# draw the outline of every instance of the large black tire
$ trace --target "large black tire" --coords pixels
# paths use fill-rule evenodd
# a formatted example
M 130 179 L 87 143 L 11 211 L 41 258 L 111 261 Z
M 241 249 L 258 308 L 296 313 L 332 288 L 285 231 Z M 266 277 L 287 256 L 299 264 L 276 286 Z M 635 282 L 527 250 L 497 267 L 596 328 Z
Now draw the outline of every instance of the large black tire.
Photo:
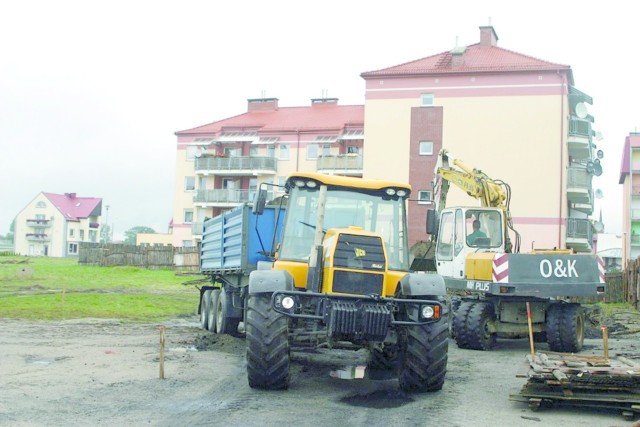
M 248 296 L 247 307 L 246 336 L 247 354 L 246 352 L 248 380 L 250 387 L 271 390 L 288 388 L 290 379 L 289 367 L 290 363 L 290 351 L 288 339 L 288 321 L 285 316 L 274 311 L 271 306 L 271 294 L 256 294 Z
M 217 316 L 218 302 L 220 293 L 220 289 L 213 289 L 210 294 L 209 303 L 208 327 L 211 332 L 217 333 Z
M 221 288 L 216 311 L 217 315 L 216 320 L 216 332 L 219 334 L 228 334 L 234 336 L 238 336 L 238 327 L 241 319 L 232 317 L 231 318 L 228 312 L 228 300 L 232 297 L 226 288 Z
M 496 339 L 496 334 L 489 332 L 488 324 L 495 319 L 495 314 L 493 305 L 491 303 L 478 301 L 463 301 L 455 314 L 453 325 L 455 330 L 455 339 L 458 346 L 465 349 L 484 350 L 489 350 L 495 345 Z
M 211 290 L 206 290 L 202 295 L 200 306 L 200 320 L 201 328 L 205 330 L 209 330 L 209 322 L 210 300 L 210 296 Z
M 400 387 L 403 391 L 414 392 L 431 392 L 440 390 L 444 383 L 448 357 L 449 319 L 448 309 L 445 304 L 442 315 L 440 320 L 434 323 L 420 326 L 406 326 L 401 328 L 399 332 L 399 350 L 400 370 L 398 378 Z
M 475 303 L 470 301 L 462 301 L 453 313 L 452 330 L 452 335 L 456 342 L 459 348 L 469 348 L 469 335 L 467 329 L 468 316 L 471 309 Z
M 551 351 L 574 353 L 582 350 L 584 339 L 585 325 L 584 314 L 580 305 L 576 304 L 555 303 L 550 305 L 547 311 L 546 324 L 546 329 L 547 341 Z

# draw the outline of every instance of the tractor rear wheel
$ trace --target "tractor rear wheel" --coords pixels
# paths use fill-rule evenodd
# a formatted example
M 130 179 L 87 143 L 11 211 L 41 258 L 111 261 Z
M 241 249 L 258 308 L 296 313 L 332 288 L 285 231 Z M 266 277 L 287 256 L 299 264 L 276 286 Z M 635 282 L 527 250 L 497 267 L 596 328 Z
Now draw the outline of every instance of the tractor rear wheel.
M 254 294 L 248 296 L 247 307 L 246 336 L 247 354 L 246 352 L 248 380 L 250 387 L 271 390 L 288 388 L 290 379 L 289 367 L 290 363 L 290 351 L 288 339 L 288 321 L 285 316 L 273 310 L 271 306 L 271 294 Z
M 444 384 L 448 355 L 449 321 L 448 308 L 444 304 L 441 318 L 436 322 L 424 325 L 406 326 L 399 329 L 399 361 L 400 365 L 399 380 L 400 388 L 405 391 L 414 392 L 430 392 L 440 390 Z
M 216 321 L 216 332 L 219 334 L 228 334 L 234 336 L 238 336 L 238 328 L 240 320 L 239 318 L 231 317 L 228 308 L 231 301 L 232 295 L 227 289 L 223 287 L 220 292 L 218 299 L 216 312 L 217 316 Z
M 209 330 L 214 333 L 217 333 L 217 316 L 218 302 L 220 294 L 220 289 L 213 289 L 210 294 L 209 302 L 208 325 Z

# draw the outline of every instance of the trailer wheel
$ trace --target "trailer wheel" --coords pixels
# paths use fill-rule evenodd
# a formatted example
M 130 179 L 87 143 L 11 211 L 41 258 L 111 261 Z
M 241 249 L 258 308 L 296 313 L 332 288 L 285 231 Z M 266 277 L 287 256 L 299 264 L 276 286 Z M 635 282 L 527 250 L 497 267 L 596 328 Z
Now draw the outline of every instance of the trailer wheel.
M 217 315 L 216 320 L 216 332 L 219 334 L 228 334 L 234 336 L 238 336 L 238 328 L 240 319 L 229 316 L 228 309 L 229 299 L 232 298 L 229 291 L 223 287 L 220 292 L 217 303 L 217 307 L 215 310 Z
M 489 350 L 495 345 L 496 339 L 496 333 L 489 331 L 489 323 L 495 319 L 495 313 L 493 304 L 485 302 L 478 302 L 473 305 L 469 312 L 467 325 L 468 335 L 468 348 L 479 350 Z
M 444 384 L 448 355 L 449 321 L 448 308 L 444 305 L 441 319 L 437 322 L 424 325 L 402 326 L 399 330 L 399 362 L 400 360 L 399 385 L 402 390 L 412 392 L 431 392 L 440 390 Z
M 569 352 L 573 353 L 581 351 L 583 346 L 585 326 L 584 316 L 580 304 L 575 304 L 556 303 L 550 305 L 547 311 L 546 328 L 547 340 L 550 350 L 560 352 Z
M 474 306 L 475 302 L 469 301 L 461 301 L 457 308 L 453 313 L 452 334 L 459 348 L 464 348 L 462 349 L 470 348 L 470 338 L 467 324 L 470 310 Z
M 279 389 L 288 389 L 290 377 L 289 370 L 290 360 L 288 336 L 288 321 L 286 317 L 271 308 L 271 294 L 255 294 L 248 297 L 247 306 L 246 337 L 247 351 L 246 355 L 248 380 L 250 387 L 270 390 Z
M 208 328 L 212 333 L 217 333 L 217 316 L 218 302 L 220 294 L 220 289 L 213 289 L 210 294 L 209 303 L 208 324 Z
M 206 290 L 202 295 L 200 305 L 200 323 L 203 330 L 209 330 L 209 320 L 210 302 L 210 298 L 211 290 Z

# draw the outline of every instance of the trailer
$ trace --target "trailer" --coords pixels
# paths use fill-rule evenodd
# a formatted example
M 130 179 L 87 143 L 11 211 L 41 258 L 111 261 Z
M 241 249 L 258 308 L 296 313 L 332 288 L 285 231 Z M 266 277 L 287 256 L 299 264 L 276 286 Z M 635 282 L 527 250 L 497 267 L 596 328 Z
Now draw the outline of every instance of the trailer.
M 214 333 L 223 334 L 240 335 L 238 328 L 243 320 L 245 303 L 250 273 L 258 268 L 260 262 L 270 262 L 273 258 L 273 236 L 278 236 L 281 229 L 285 206 L 267 206 L 261 215 L 255 215 L 252 204 L 247 203 L 204 221 L 200 254 L 200 273 L 209 277 L 210 284 L 200 288 L 199 310 L 201 327 Z

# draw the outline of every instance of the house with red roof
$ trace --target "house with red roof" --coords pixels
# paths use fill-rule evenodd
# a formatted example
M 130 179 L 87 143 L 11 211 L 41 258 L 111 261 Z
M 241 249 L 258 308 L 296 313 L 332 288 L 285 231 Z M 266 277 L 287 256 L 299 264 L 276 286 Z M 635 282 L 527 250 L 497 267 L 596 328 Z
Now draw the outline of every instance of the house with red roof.
M 14 251 L 20 255 L 38 256 L 65 257 L 73 257 L 78 255 L 79 243 L 84 242 L 98 242 L 100 237 L 102 198 L 84 197 L 79 197 L 74 193 L 58 194 L 43 192 L 35 197 L 15 218 L 14 241 Z
M 310 171 L 361 177 L 363 168 L 364 105 L 338 105 L 338 98 L 323 98 L 311 99 L 311 105 L 302 107 L 279 107 L 277 98 L 248 99 L 248 107 L 245 113 L 198 127 L 177 132 L 177 147 L 175 197 L 172 225 L 171 243 L 175 246 L 194 246 L 201 237 L 203 218 L 215 216 L 223 211 L 252 200 L 259 185 L 263 183 L 274 184 L 272 196 L 276 197 L 281 191 L 281 186 L 288 175 L 296 171 Z
M 575 87 L 573 73 L 570 66 L 547 61 L 499 47 L 497 34 L 493 26 L 481 26 L 479 42 L 468 46 L 456 46 L 450 50 L 402 64 L 360 74 L 365 81 L 365 152 L 362 175 L 366 178 L 381 178 L 411 183 L 415 202 L 409 204 L 409 234 L 412 242 L 426 240 L 425 223 L 426 211 L 431 205 L 434 171 L 439 151 L 444 148 L 470 166 L 480 169 L 493 179 L 500 179 L 510 185 L 512 192 L 510 207 L 514 225 L 522 237 L 521 250 L 568 247 L 580 252 L 591 252 L 593 247 L 591 214 L 594 206 L 593 175 L 602 172 L 593 166 L 599 162 L 592 125 L 595 119 L 586 111 L 593 99 Z M 480 203 L 453 185 L 448 195 L 447 206 L 476 206 Z
M 498 36 L 493 26 L 481 26 L 479 43 L 463 46 L 402 64 L 360 74 L 365 84 L 364 105 L 340 106 L 335 98 L 312 99 L 310 106 L 280 107 L 276 98 L 249 99 L 246 113 L 176 133 L 177 144 L 175 196 L 171 235 L 167 236 L 175 246 L 194 246 L 200 238 L 203 219 L 250 200 L 261 182 L 280 184 L 293 171 L 310 171 L 407 182 L 414 188 L 408 208 L 410 245 L 426 240 L 425 223 L 426 211 L 432 204 L 432 185 L 437 154 L 443 148 L 495 179 L 502 179 L 512 187 L 511 211 L 515 226 L 522 236 L 522 249 L 564 247 L 589 253 L 593 248 L 591 215 L 594 203 L 593 179 L 596 147 L 592 126 L 594 119 L 586 110 L 593 99 L 575 87 L 571 66 L 547 61 L 498 46 Z M 448 199 L 448 206 L 479 204 L 461 191 L 452 187 Z

